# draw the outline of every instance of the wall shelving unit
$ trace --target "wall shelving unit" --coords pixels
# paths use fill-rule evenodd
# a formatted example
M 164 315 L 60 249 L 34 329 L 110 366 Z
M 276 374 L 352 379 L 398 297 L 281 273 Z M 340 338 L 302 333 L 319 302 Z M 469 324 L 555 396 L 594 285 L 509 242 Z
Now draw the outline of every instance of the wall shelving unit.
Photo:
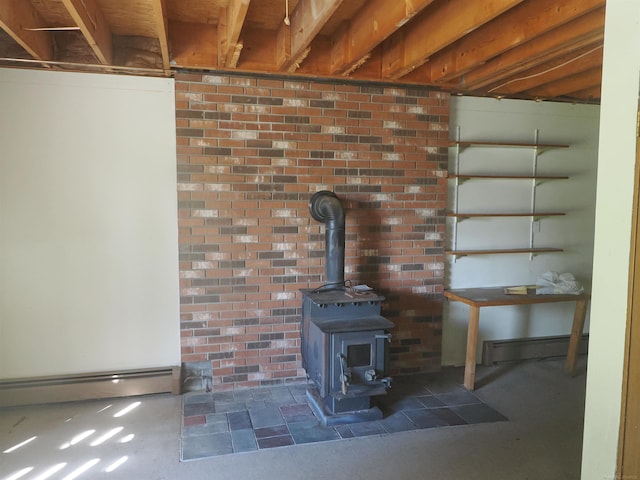
M 518 254 L 528 253 L 531 260 L 536 254 L 562 252 L 562 248 L 534 246 L 534 227 L 542 218 L 564 216 L 565 212 L 549 211 L 536 211 L 536 191 L 538 186 L 546 181 L 567 180 L 568 176 L 538 175 L 538 159 L 540 155 L 549 150 L 569 148 L 569 145 L 540 143 L 538 139 L 539 131 L 535 130 L 533 143 L 480 141 L 461 141 L 460 136 L 460 129 L 457 128 L 457 140 L 449 142 L 449 146 L 455 148 L 455 172 L 449 175 L 449 179 L 455 182 L 454 189 L 453 210 L 446 215 L 453 219 L 451 243 L 451 249 L 445 250 L 445 254 L 452 255 L 456 258 L 471 255 Z M 469 181 L 481 181 L 484 180 L 520 180 L 530 182 L 530 210 L 526 212 L 512 213 L 506 212 L 496 213 L 460 211 L 459 192 L 462 184 Z M 458 249 L 458 223 L 462 221 L 486 218 L 497 218 L 520 217 L 530 217 L 529 245 L 525 247 L 492 249 Z M 532 153 L 532 160 L 531 173 L 519 175 L 499 174 L 460 174 L 461 152 L 472 148 L 505 149 L 529 149 Z

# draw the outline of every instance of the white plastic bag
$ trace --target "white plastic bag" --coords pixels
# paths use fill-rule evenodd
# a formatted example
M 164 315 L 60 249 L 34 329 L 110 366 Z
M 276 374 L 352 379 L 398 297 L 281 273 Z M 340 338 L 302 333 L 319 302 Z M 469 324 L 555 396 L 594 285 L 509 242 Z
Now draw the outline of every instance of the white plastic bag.
M 548 271 L 538 277 L 536 284 L 541 287 L 536 290 L 536 294 L 581 294 L 584 290 L 583 286 L 576 280 L 573 274 L 569 273 L 560 273 L 553 271 Z

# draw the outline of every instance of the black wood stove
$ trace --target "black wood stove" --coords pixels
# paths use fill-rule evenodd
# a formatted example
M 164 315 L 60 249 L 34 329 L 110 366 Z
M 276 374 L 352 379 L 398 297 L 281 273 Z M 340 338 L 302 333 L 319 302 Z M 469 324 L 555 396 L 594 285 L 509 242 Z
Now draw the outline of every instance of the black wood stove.
M 386 376 L 387 348 L 391 336 L 388 332 L 395 324 L 380 315 L 383 297 L 364 286 L 346 286 L 344 276 L 345 216 L 340 199 L 331 191 L 320 191 L 313 195 L 309 204 L 311 215 L 315 220 L 325 223 L 326 263 L 326 283 L 318 289 L 303 289 L 302 332 L 302 360 L 309 382 L 307 393 L 311 405 L 317 415 L 325 425 L 374 420 L 382 418 L 382 410 L 372 405 L 372 397 L 385 394 L 392 380 Z

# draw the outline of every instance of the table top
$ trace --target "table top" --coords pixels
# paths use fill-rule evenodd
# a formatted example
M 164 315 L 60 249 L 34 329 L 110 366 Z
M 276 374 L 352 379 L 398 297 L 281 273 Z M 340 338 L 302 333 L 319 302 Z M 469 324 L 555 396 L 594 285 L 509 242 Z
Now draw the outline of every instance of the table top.
M 485 287 L 445 290 L 444 296 L 450 300 L 463 302 L 469 305 L 478 307 L 485 306 L 518 305 L 574 301 L 585 300 L 589 298 L 589 294 L 585 293 L 577 294 L 529 294 L 525 295 L 511 294 L 506 294 L 504 290 L 507 286 L 500 287 Z

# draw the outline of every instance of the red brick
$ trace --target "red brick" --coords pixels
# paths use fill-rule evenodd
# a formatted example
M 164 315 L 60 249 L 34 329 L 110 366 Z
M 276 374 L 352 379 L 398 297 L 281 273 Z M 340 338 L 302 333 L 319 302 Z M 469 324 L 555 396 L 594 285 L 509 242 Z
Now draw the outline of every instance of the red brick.
M 233 358 L 212 361 L 217 368 L 214 391 L 255 386 L 269 380 L 295 381 L 305 377 L 300 364 L 299 323 L 290 323 L 291 315 L 273 315 L 275 309 L 299 310 L 301 297 L 297 289 L 309 287 L 304 278 L 322 279 L 324 258 L 308 256 L 309 249 L 323 249 L 323 227 L 309 217 L 307 199 L 320 188 L 348 188 L 340 195 L 347 207 L 347 272 L 355 272 L 358 265 L 373 266 L 360 255 L 374 243 L 378 253 L 367 258 L 390 257 L 392 264 L 379 264 L 374 276 L 376 287 L 391 292 L 385 309 L 401 311 L 409 298 L 424 298 L 414 291 L 442 294 L 444 256 L 424 255 L 424 248 L 443 246 L 444 221 L 428 231 L 441 233 L 442 240 L 432 240 L 413 228 L 426 222 L 418 212 L 426 208 L 445 210 L 447 190 L 446 172 L 439 171 L 439 149 L 448 146 L 448 96 L 439 92 L 430 97 L 417 97 L 417 107 L 394 103 L 397 96 L 410 96 L 405 87 L 384 87 L 384 95 L 361 93 L 361 85 L 256 78 L 215 76 L 215 83 L 206 83 L 210 76 L 180 73 L 176 79 L 176 107 L 181 110 L 229 112 L 231 120 L 190 119 L 184 114 L 176 121 L 179 127 L 204 129 L 205 137 L 177 137 L 178 165 L 205 165 L 205 172 L 182 173 L 178 190 L 180 201 L 205 201 L 205 209 L 179 209 L 179 245 L 217 245 L 217 251 L 205 251 L 205 261 L 180 262 L 182 290 L 190 295 L 220 295 L 218 303 L 187 304 L 181 305 L 181 322 L 206 320 L 206 328 L 186 328 L 181 338 L 208 344 L 182 347 L 182 361 L 203 361 L 207 353 L 232 352 Z M 393 373 L 407 367 L 430 372 L 439 365 L 441 325 L 416 322 L 419 315 L 392 319 L 406 338 L 421 338 L 420 345 L 411 345 L 406 354 L 395 355 L 391 367 Z M 231 103 L 232 94 L 283 99 L 283 105 L 244 105 Z M 234 376 L 233 366 L 260 366 L 260 371 L 249 375 L 248 380 L 222 385 L 219 375 Z M 260 333 L 283 332 L 285 339 L 271 341 L 272 348 L 246 350 L 247 343 L 257 341 Z M 430 301 L 415 309 L 436 316 L 442 311 L 442 302 Z M 232 148 L 232 155 L 204 156 L 204 148 Z M 217 279 L 222 283 L 205 287 L 193 285 L 192 277 Z M 310 107 L 312 98 L 333 101 L 334 109 Z M 371 176 L 359 169 L 387 169 L 400 174 Z M 397 136 L 389 121 L 402 129 L 415 130 L 415 137 Z M 371 274 L 347 273 L 349 278 L 373 284 Z M 379 213 L 359 205 L 376 201 L 384 195 Z M 416 264 L 425 264 L 424 270 L 396 270 L 389 267 Z M 416 184 L 416 178 L 438 177 L 437 185 Z M 309 124 L 290 124 L 288 116 L 309 117 Z M 422 122 L 416 114 L 439 115 L 439 122 Z M 365 136 L 381 137 L 381 144 L 360 143 Z M 294 355 L 295 361 L 277 363 L 278 354 Z M 392 231 L 367 231 L 368 226 L 389 225 Z M 279 226 L 298 226 L 297 233 L 273 230 Z M 296 178 L 295 182 L 274 183 L 277 175 Z M 351 117 L 348 112 L 360 110 L 371 114 L 364 118 Z M 243 262 L 242 267 L 220 268 L 222 262 Z M 262 258 L 261 252 L 282 252 L 280 258 Z M 243 233 L 222 233 L 231 226 L 245 228 Z M 332 152 L 334 158 L 315 158 L 318 152 Z M 422 286 L 425 279 L 438 279 L 438 284 Z M 355 169 L 355 173 L 337 173 L 337 168 Z M 245 325 L 244 319 L 255 319 L 259 325 Z M 253 141 L 269 142 L 259 148 Z M 282 278 L 293 279 L 296 283 L 283 283 Z M 380 194 L 366 188 L 379 187 Z M 222 328 L 221 335 L 210 335 Z M 433 354 L 423 359 L 422 352 Z

